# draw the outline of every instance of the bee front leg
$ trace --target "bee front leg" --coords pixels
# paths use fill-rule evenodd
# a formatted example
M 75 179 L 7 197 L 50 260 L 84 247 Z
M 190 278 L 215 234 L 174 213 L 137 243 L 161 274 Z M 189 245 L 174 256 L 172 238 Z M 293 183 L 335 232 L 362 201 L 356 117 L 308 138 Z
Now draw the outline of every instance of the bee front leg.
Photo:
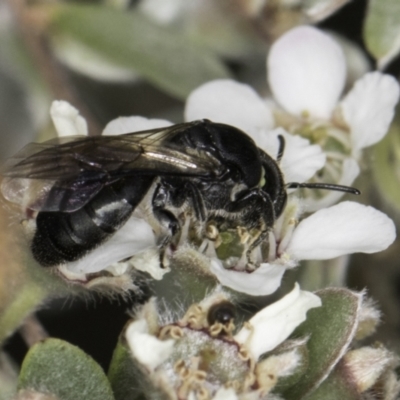
M 253 238 L 246 252 L 247 261 L 250 266 L 255 265 L 255 263 L 251 256 L 253 250 L 268 238 L 268 234 L 275 221 L 275 216 L 272 202 L 268 194 L 260 189 L 257 188 L 243 191 L 236 200 L 230 203 L 226 209 L 231 215 L 236 224 L 244 228 L 248 231 L 255 229 L 257 230 L 257 234 L 253 236 Z
M 163 268 L 164 262 L 165 252 L 175 236 L 181 231 L 181 227 L 180 223 L 174 214 L 165 208 L 170 201 L 170 194 L 166 186 L 159 184 L 155 190 L 152 201 L 152 212 L 159 225 L 159 231 L 157 234 L 157 246 L 159 247 L 160 255 L 160 264 Z

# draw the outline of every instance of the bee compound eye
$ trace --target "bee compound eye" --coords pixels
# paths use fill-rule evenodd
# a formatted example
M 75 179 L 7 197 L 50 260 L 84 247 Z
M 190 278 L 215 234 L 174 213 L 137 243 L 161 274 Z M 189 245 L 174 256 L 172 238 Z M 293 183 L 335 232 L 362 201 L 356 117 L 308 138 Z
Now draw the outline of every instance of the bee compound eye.
M 207 320 L 210 326 L 214 325 L 216 323 L 220 323 L 226 325 L 235 318 L 236 314 L 235 306 L 231 302 L 227 301 L 222 302 L 214 305 L 208 310 Z

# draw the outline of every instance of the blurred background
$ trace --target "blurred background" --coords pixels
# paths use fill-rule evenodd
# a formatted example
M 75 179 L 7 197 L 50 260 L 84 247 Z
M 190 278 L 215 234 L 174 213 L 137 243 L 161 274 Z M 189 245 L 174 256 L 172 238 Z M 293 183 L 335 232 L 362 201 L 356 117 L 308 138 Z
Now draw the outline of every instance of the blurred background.
M 116 0 L 79 1 L 43 0 L 0 0 L 0 163 L 5 160 L 30 141 L 42 141 L 55 135 L 49 116 L 49 108 L 53 99 L 66 100 L 75 106 L 88 121 L 90 135 L 98 135 L 109 120 L 121 116 L 137 115 L 167 119 L 177 123 L 182 121 L 185 97 L 197 86 L 212 79 L 231 78 L 250 84 L 263 96 L 268 96 L 265 61 L 268 49 L 275 39 L 294 26 L 302 24 L 313 24 L 333 34 L 341 43 L 353 66 L 349 79 L 349 85 L 362 73 L 378 68 L 398 78 L 400 70 L 400 29 L 395 22 L 400 20 L 400 8 L 396 0 L 373 1 L 355 0 Z M 80 346 L 106 369 L 119 333 L 129 317 L 127 311 L 150 293 L 146 291 L 140 298 L 134 295 L 129 299 L 116 298 L 110 299 L 96 294 L 48 300 L 36 315 L 51 336 L 61 338 Z M 383 313 L 383 323 L 374 340 L 383 340 L 389 348 L 400 351 L 400 244 L 398 240 L 387 251 L 373 255 L 354 255 L 339 279 L 335 270 L 342 261 L 334 261 L 324 270 L 312 263 L 288 274 L 286 281 L 301 279 L 303 289 L 313 290 L 329 285 L 346 285 L 357 290 L 367 289 L 369 295 L 375 299 Z M 366 152 L 363 172 L 354 185 L 364 191 L 362 202 L 374 205 L 400 224 L 400 124 L 397 116 L 390 132 L 383 141 Z M 19 364 L 28 349 L 18 332 L 7 339 L 5 349 Z M 0 275 L 3 280 L 12 273 L 13 265 L 0 262 L 0 268 L 9 271 Z M 2 235 L 10 234 L 8 218 L 3 218 Z M 13 252 L 3 239 L 0 243 L 1 254 Z

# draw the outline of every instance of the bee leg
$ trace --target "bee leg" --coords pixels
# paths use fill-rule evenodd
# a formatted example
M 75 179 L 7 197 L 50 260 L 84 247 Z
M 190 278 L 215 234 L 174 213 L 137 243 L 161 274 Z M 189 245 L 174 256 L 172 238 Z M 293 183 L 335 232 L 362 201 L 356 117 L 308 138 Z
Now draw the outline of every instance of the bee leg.
M 201 194 L 196 186 L 189 182 L 185 185 L 185 188 L 190 199 L 191 204 L 195 214 L 196 218 L 200 221 L 204 222 L 206 219 L 206 210 L 203 199 Z
M 268 194 L 264 191 L 258 188 L 243 191 L 236 200 L 228 205 L 227 210 L 231 215 L 230 218 L 238 222 L 240 226 L 248 230 L 257 229 L 258 233 L 250 244 L 246 252 L 246 256 L 249 264 L 254 264 L 251 255 L 254 249 L 267 239 L 269 230 L 271 229 L 275 221 L 275 217 L 273 204 Z
M 154 217 L 156 218 L 160 226 L 160 232 L 157 239 L 157 246 L 159 247 L 160 257 L 160 265 L 164 268 L 164 262 L 165 252 L 175 236 L 178 235 L 181 230 L 180 222 L 178 220 L 172 212 L 166 209 L 166 206 L 170 201 L 171 194 L 166 185 L 158 184 L 155 190 L 152 201 L 152 209 Z
M 153 213 L 163 229 L 163 233 L 157 238 L 157 246 L 159 247 L 160 255 L 160 263 L 163 268 L 165 263 L 163 262 L 166 250 L 171 243 L 173 238 L 180 232 L 181 228 L 180 224 L 176 217 L 170 212 L 168 210 L 162 209 L 153 208 Z

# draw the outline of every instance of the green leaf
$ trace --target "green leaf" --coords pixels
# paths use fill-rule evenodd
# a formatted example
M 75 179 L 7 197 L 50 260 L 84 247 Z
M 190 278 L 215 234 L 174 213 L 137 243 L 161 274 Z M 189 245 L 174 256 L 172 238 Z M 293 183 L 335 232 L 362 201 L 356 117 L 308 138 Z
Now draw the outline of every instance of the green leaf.
M 137 398 L 161 399 L 169 397 L 163 392 L 161 388 L 156 388 L 149 378 L 149 373 L 141 368 L 135 361 L 131 355 L 128 347 L 124 339 L 121 339 L 117 345 L 114 351 L 108 374 L 108 377 L 116 400 L 133 400 Z
M 5 207 L 1 207 L 0 212 L 0 254 L 1 261 L 0 266 L 0 343 L 4 340 L 18 328 L 26 317 L 39 308 L 46 298 L 71 294 L 77 290 L 66 283 L 59 277 L 47 268 L 40 266 L 33 258 L 22 224 L 10 223 L 15 220 L 15 216 L 6 212 Z
M 330 288 L 315 292 L 322 299 L 322 307 L 317 308 L 310 310 L 307 314 L 307 319 L 303 324 L 298 327 L 293 335 L 295 337 L 303 337 L 310 336 L 307 346 L 309 354 L 309 365 L 307 371 L 296 385 L 284 393 L 283 397 L 288 400 L 299 400 L 304 398 L 319 386 L 326 378 L 344 354 L 355 334 L 358 322 L 358 314 L 360 310 L 362 295 L 343 288 Z
M 0 352 L 0 400 L 8 400 L 12 398 L 16 391 L 18 372 L 17 373 L 18 368 L 8 355 L 4 352 Z
M 44 393 L 51 393 L 63 400 L 86 400 L 90 399 L 113 400 L 114 398 L 108 380 L 100 366 L 89 356 L 77 347 L 58 339 L 51 338 L 35 345 L 28 352 L 23 362 L 18 382 L 18 389 L 29 389 Z
M 400 48 L 400 2 L 397 0 L 370 0 L 367 12 L 363 35 L 366 46 L 369 51 L 378 62 L 378 67 L 382 69 L 399 54 Z
M 137 376 L 137 366 L 133 361 L 128 348 L 119 341 L 116 348 L 115 348 L 108 372 L 108 377 L 116 400 L 133 399 L 137 397 L 140 391 L 137 386 L 136 382 Z
M 400 142 L 400 116 L 398 111 L 397 116 L 395 121 L 392 125 L 389 132 L 384 139 L 372 148 L 374 162 L 371 165 L 375 184 L 381 196 L 390 210 L 392 215 L 394 214 L 397 220 L 400 221 Z
M 57 39 L 73 40 L 97 53 L 101 56 L 115 64 L 138 73 L 157 86 L 173 95 L 183 99 L 195 88 L 210 80 L 229 77 L 229 73 L 220 60 L 212 53 L 201 47 L 196 45 L 188 39 L 154 23 L 141 14 L 133 11 L 125 12 L 103 6 L 75 5 L 70 4 L 47 9 L 54 11 L 49 13 L 51 30 Z
M 347 375 L 346 375 L 344 366 L 340 362 L 335 369 L 323 383 L 310 395 L 306 396 L 305 400 L 362 400 L 361 394 L 357 390 L 354 384 L 349 380 Z
M 307 338 L 301 340 L 293 341 L 289 340 L 285 341 L 282 345 L 275 349 L 269 354 L 267 354 L 266 359 L 270 354 L 275 355 L 283 354 L 289 351 L 296 351 L 300 359 L 298 363 L 298 366 L 290 375 L 279 378 L 278 382 L 273 391 L 276 393 L 280 394 L 286 391 L 290 388 L 297 384 L 298 381 L 300 380 L 307 370 L 309 364 L 308 359 Z
M 304 0 L 301 4 L 302 9 L 312 22 L 318 22 L 323 20 L 327 18 L 350 1 L 351 0 Z

